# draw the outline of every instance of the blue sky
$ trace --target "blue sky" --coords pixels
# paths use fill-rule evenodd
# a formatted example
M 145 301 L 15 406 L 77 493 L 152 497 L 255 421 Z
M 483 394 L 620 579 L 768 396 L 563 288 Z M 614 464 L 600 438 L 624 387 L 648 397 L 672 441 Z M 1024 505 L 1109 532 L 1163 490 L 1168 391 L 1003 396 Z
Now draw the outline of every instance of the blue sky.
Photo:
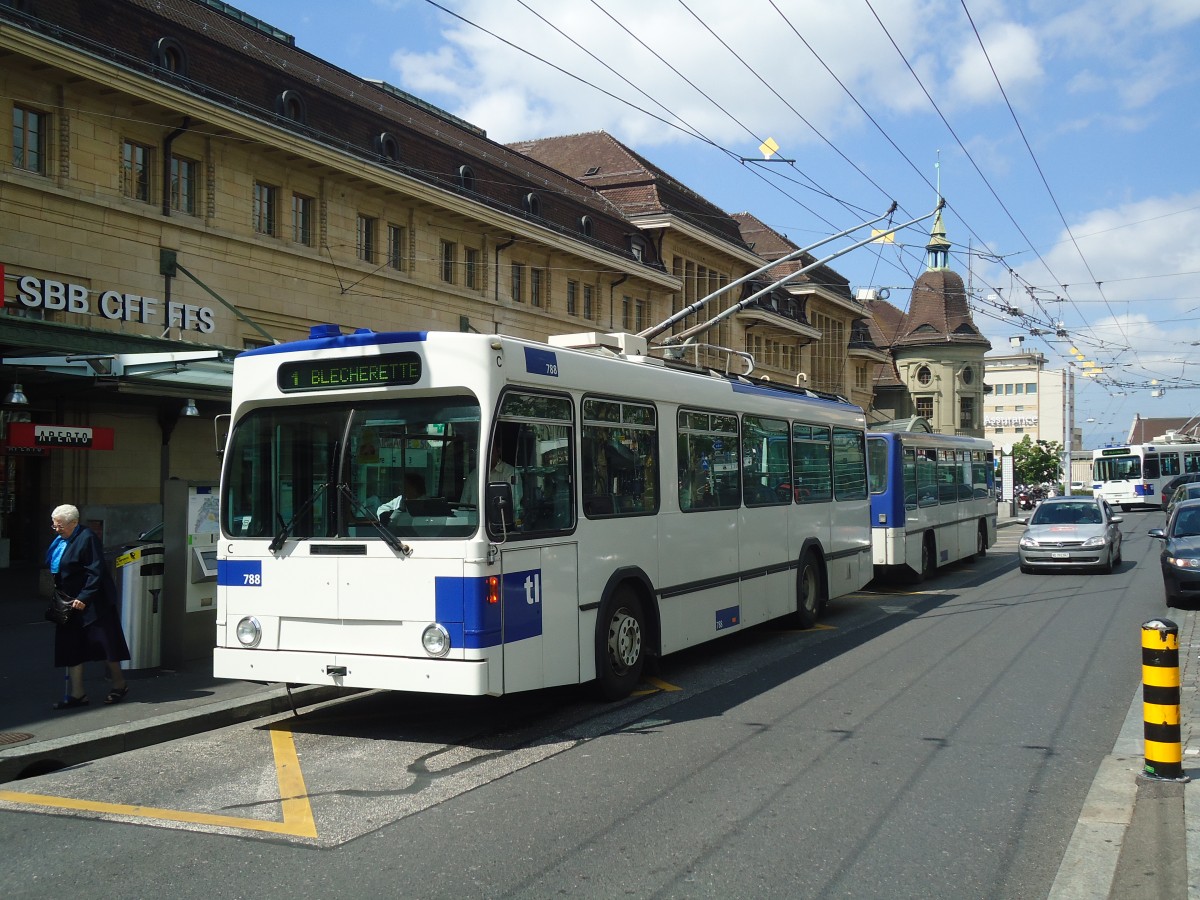
M 605 129 L 727 212 L 749 211 L 802 246 L 884 212 L 894 199 L 902 222 L 933 210 L 939 176 L 954 267 L 972 287 L 975 321 L 999 351 L 1017 334 L 1059 368 L 1091 361 L 1105 368 L 1099 379 L 1077 378 L 1077 420 L 1088 446 L 1126 434 L 1135 412 L 1147 417 L 1200 414 L 1200 169 L 1197 165 L 1200 4 L 1190 0 L 1082 0 L 1073 4 L 989 0 L 502 0 L 357 0 L 240 0 L 233 5 L 295 36 L 298 47 L 363 77 L 383 79 L 482 127 L 499 142 Z M 832 263 L 856 287 L 886 287 L 901 308 L 922 265 L 927 221 L 890 246 L 867 246 Z M 791 163 L 751 163 L 768 135 Z M 850 241 L 823 246 L 821 255 Z

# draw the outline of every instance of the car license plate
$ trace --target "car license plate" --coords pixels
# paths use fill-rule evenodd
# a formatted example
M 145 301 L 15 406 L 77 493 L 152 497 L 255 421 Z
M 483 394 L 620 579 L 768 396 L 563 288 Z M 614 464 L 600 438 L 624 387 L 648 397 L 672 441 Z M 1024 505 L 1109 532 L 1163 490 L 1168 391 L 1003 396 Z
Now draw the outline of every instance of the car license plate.
M 1051 557 L 1055 559 L 1069 559 L 1069 554 L 1065 552 L 1052 552 Z

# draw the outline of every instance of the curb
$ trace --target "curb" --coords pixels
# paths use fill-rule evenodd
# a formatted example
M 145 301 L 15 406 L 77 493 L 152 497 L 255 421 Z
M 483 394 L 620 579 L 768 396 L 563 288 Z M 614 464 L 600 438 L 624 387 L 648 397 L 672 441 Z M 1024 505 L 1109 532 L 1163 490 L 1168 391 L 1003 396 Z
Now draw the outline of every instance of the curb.
M 102 758 L 239 723 L 291 711 L 293 707 L 309 706 L 359 692 L 331 686 L 309 686 L 293 690 L 290 702 L 286 686 L 262 694 L 207 704 L 202 708 L 170 713 L 139 721 L 0 751 L 0 783 L 15 781 Z

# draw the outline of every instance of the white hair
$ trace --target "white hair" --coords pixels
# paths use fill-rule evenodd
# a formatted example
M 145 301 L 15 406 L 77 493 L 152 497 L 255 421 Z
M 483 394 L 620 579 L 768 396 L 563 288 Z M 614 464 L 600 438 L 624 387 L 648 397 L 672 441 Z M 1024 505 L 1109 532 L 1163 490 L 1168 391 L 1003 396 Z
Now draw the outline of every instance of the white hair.
M 80 513 L 76 506 L 68 504 L 64 504 L 55 508 L 52 512 L 52 520 L 57 520 L 66 523 L 72 522 L 77 523 L 80 518 Z

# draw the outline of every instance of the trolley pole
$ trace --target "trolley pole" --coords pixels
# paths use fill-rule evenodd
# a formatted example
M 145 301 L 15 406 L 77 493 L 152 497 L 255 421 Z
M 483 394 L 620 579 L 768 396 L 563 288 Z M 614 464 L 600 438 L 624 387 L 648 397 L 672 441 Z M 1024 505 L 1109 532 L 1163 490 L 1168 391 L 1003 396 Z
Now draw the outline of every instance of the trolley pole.
M 1183 773 L 1182 762 L 1180 712 L 1180 675 L 1178 649 L 1178 625 L 1169 619 L 1154 619 L 1142 624 L 1142 655 L 1145 756 L 1145 765 L 1141 778 L 1180 782 L 1187 782 L 1191 779 Z

